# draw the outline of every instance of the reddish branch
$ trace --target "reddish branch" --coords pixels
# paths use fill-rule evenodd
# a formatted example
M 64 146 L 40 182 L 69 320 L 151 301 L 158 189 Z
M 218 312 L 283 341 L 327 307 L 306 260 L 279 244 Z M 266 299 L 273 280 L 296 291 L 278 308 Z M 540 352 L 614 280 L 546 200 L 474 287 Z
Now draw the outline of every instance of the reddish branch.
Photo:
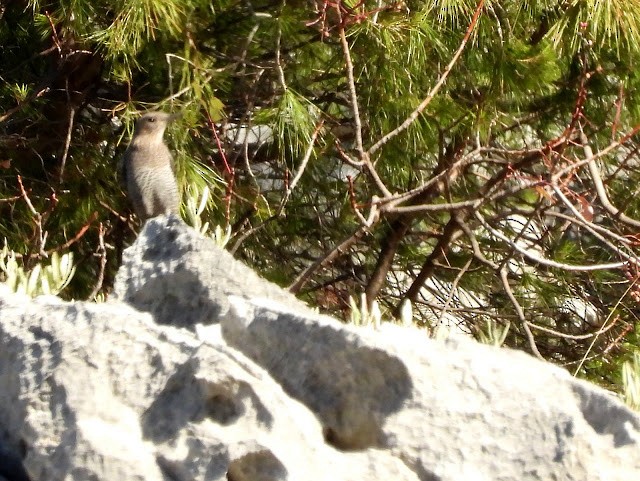
M 288 288 L 291 293 L 296 295 L 314 273 L 327 266 L 340 256 L 345 254 L 356 243 L 369 232 L 369 228 L 366 226 L 361 226 L 358 230 L 340 243 L 339 245 L 317 260 L 310 266 L 303 271 Z
M 231 201 L 233 197 L 235 181 L 235 171 L 229 164 L 226 157 L 226 154 L 219 137 L 214 123 L 208 111 L 207 112 L 207 117 L 210 128 L 213 134 L 219 151 L 225 167 L 225 172 L 227 179 L 227 185 L 224 199 L 225 205 L 225 218 L 228 225 L 230 223 L 231 215 L 230 213 Z
M 98 212 L 94 212 L 88 220 L 79 230 L 74 237 L 69 240 L 63 244 L 54 248 L 50 249 L 46 251 L 47 255 L 52 253 L 61 251 L 69 247 L 80 240 L 85 234 L 91 225 L 98 217 Z
M 98 218 L 98 213 L 94 212 L 88 221 L 85 223 L 74 237 L 63 244 L 45 251 L 44 248 L 48 235 L 43 229 L 43 220 L 45 216 L 36 210 L 23 184 L 21 176 L 18 174 L 17 179 L 21 194 L 33 216 L 33 220 L 36 227 L 36 235 L 38 239 L 37 249 L 38 253 L 35 257 L 47 257 L 54 252 L 58 252 L 62 250 L 66 249 L 78 241 L 86 232 L 90 226 Z M 57 203 L 57 199 L 54 192 L 51 198 L 51 207 L 44 215 L 48 215 Z

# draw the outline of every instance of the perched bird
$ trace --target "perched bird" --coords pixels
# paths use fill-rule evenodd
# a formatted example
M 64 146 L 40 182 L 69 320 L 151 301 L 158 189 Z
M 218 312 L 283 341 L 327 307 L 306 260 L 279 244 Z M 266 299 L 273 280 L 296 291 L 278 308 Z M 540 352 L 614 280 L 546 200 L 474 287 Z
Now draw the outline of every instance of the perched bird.
M 124 156 L 122 168 L 123 179 L 135 212 L 143 223 L 148 219 L 162 214 L 179 213 L 179 193 L 175 175 L 175 169 L 171 153 L 163 139 L 164 132 L 168 124 L 178 116 L 160 112 L 145 113 L 136 122 L 133 136 Z

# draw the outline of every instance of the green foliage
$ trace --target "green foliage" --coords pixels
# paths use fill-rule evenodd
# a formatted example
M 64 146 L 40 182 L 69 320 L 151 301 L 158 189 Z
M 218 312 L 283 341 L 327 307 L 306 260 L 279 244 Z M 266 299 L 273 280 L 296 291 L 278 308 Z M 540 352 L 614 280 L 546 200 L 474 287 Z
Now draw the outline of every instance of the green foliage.
M 210 196 L 210 190 L 206 185 L 202 192 L 200 192 L 197 186 L 187 186 L 186 198 L 183 203 L 185 215 L 184 216 L 189 224 L 202 234 L 206 234 L 209 228 L 209 223 L 202 220 L 202 216 Z
M 506 324 L 505 326 L 501 326 L 495 321 L 490 319 L 485 324 L 484 329 L 478 331 L 478 339 L 481 343 L 498 347 L 503 345 L 509 332 L 510 324 Z
M 225 230 L 218 224 L 212 232 L 209 232 L 209 222 L 203 220 L 203 215 L 210 198 L 210 190 L 206 185 L 201 193 L 196 186 L 188 186 L 183 210 L 188 223 L 201 234 L 210 236 L 218 247 L 224 248 L 228 243 L 231 237 L 231 229 L 228 225 Z
M 378 303 L 374 302 L 370 309 L 367 304 L 366 298 L 363 293 L 360 297 L 360 302 L 359 306 L 357 302 L 351 295 L 349 298 L 350 312 L 348 322 L 356 326 L 370 326 L 378 329 L 382 321 L 382 315 Z
M 625 362 L 622 366 L 622 375 L 623 397 L 625 403 L 634 409 L 640 411 L 640 352 L 637 351 L 633 353 L 633 357 L 631 361 Z
M 15 264 L 27 277 L 44 252 L 72 251 L 76 272 L 63 294 L 86 299 L 98 287 L 100 298 L 108 297 L 123 249 L 133 241 L 139 228 L 115 172 L 140 111 L 157 108 L 183 114 L 167 133 L 183 195 L 183 217 L 266 276 L 323 310 L 360 323 L 375 322 L 374 309 L 432 329 L 434 320 L 448 320 L 488 342 L 528 350 L 610 388 L 620 389 L 620 371 L 637 341 L 638 224 L 624 218 L 640 219 L 640 172 L 636 158 L 640 117 L 640 3 L 618 0 L 484 2 L 466 44 L 461 44 L 479 3 L 474 0 L 419 0 L 404 2 L 325 2 L 198 0 L 31 0 L 27 9 L 19 2 L 8 3 L 0 25 L 0 234 L 29 262 Z M 598 182 L 585 160 L 581 128 L 597 158 Z M 365 300 L 353 301 L 355 292 L 365 292 Z M 592 216 L 589 224 L 575 209 Z
M 0 270 L 3 274 L 4 282 L 12 291 L 34 297 L 38 295 L 56 295 L 69 284 L 75 272 L 72 253 L 66 253 L 61 256 L 56 252 L 52 253 L 49 265 L 35 264 L 30 271 L 26 271 L 18 264 L 15 253 L 9 250 L 6 244 L 0 254 Z
M 587 0 L 576 2 L 571 2 L 565 6 L 561 7 L 562 13 L 558 12 L 558 16 L 554 25 L 550 30 L 549 36 L 556 47 L 565 48 L 574 53 L 580 49 L 586 31 L 596 47 L 605 50 L 612 49 L 618 54 L 634 55 L 640 48 L 640 5 L 637 1 L 614 0 Z

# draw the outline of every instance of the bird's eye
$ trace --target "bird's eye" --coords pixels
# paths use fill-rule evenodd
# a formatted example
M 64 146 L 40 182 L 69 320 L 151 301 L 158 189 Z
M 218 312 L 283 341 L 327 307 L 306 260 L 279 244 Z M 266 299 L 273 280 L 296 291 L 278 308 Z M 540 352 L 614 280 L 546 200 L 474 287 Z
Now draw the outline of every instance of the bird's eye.
M 157 120 L 153 117 L 149 117 L 147 120 L 150 122 L 154 122 Z

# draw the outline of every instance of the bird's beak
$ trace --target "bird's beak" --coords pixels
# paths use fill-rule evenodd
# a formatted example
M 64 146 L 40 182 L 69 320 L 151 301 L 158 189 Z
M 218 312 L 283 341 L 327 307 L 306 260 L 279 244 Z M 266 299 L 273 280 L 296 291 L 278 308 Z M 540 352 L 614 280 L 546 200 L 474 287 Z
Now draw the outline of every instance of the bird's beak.
M 182 118 L 183 114 L 179 112 L 180 113 L 171 114 L 169 118 L 169 121 L 172 122 L 178 119 Z

